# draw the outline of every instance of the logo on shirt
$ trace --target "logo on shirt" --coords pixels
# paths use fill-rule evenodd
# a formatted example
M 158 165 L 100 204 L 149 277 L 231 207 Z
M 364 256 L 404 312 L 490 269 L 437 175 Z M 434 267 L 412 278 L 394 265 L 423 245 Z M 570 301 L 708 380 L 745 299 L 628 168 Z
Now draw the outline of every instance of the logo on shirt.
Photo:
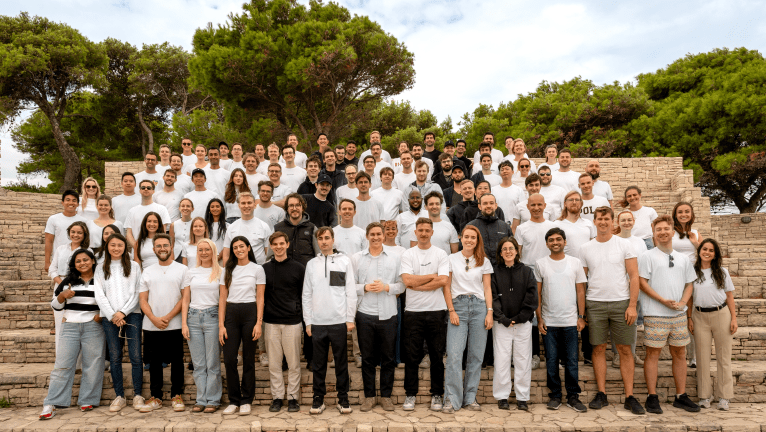
M 424 263 L 420 265 L 422 266 L 427 266 L 431 265 L 431 262 L 427 262 L 429 263 Z

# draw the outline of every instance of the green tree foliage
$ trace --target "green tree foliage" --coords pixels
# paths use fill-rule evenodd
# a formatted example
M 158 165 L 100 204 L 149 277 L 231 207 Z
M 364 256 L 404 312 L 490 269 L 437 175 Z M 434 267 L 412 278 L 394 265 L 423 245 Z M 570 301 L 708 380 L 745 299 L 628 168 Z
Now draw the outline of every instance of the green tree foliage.
M 64 24 L 56 23 L 44 18 L 22 13 L 17 17 L 0 16 L 0 105 L 3 109 L 2 119 L 7 122 L 19 115 L 21 109 L 36 106 L 50 125 L 53 137 L 64 164 L 63 179 L 60 190 L 74 187 L 81 170 L 80 160 L 64 134 L 61 124 L 65 117 L 79 114 L 66 109 L 72 97 L 102 76 L 107 65 L 107 58 L 101 46 L 90 41 L 74 29 Z
M 325 4 L 312 0 L 307 7 L 294 0 L 254 0 L 244 5 L 242 14 L 232 14 L 226 24 L 197 30 L 193 40 L 195 56 L 189 65 L 193 81 L 230 110 L 239 109 L 247 112 L 235 117 L 240 121 L 249 117 L 254 120 L 266 118 L 275 120 L 284 132 L 295 131 L 305 144 L 313 141 L 313 137 L 323 131 L 332 140 L 349 135 L 358 119 L 367 117 L 370 102 L 378 102 L 412 87 L 414 83 L 414 56 L 393 36 L 384 32 L 378 24 L 363 16 L 351 16 L 348 10 L 334 3 Z
M 630 128 L 638 143 L 638 155 L 661 156 L 682 156 L 687 167 L 693 169 L 697 183 L 716 205 L 733 202 L 741 213 L 757 212 L 766 202 L 766 87 L 766 62 L 759 52 L 740 48 L 735 50 L 717 49 L 708 53 L 689 55 L 656 72 L 639 75 L 639 85 L 654 103 L 655 116 L 643 116 L 632 123 Z
M 238 142 L 242 143 L 247 142 L 247 134 L 228 127 L 223 117 L 222 107 L 214 106 L 209 109 L 199 108 L 194 110 L 190 113 L 186 114 L 180 111 L 175 113 L 172 118 L 172 134 L 174 142 L 180 142 L 182 138 L 189 138 L 195 143 L 201 143 L 207 146 L 216 145 L 221 141 L 225 141 L 229 143 Z M 254 145 L 247 148 L 246 150 L 251 150 Z

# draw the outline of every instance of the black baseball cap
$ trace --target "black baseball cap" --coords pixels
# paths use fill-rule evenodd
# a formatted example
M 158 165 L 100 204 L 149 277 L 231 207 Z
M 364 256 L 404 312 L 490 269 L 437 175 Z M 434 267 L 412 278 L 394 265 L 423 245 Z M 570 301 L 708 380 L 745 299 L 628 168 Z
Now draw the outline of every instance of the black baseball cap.
M 330 177 L 325 173 L 320 173 L 317 179 L 316 183 L 319 184 L 324 182 L 332 184 L 332 181 Z
M 204 170 L 200 168 L 195 168 L 192 172 L 192 177 L 196 174 L 202 174 L 206 179 L 206 174 Z
M 453 164 L 452 171 L 454 172 L 455 169 L 458 169 L 462 171 L 464 175 L 465 175 L 467 171 L 464 165 L 461 161 L 457 160 L 453 160 L 454 163 Z
M 444 143 L 444 148 L 448 147 L 453 147 L 456 145 L 450 140 L 449 140 Z

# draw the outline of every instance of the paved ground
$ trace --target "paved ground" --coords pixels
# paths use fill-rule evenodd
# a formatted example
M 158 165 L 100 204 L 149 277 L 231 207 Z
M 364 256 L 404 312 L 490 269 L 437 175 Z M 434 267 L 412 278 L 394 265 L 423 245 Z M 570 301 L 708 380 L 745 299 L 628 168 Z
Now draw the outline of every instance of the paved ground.
M 308 406 L 303 406 L 300 413 L 269 413 L 267 407 L 256 407 L 250 416 L 223 416 L 220 411 L 214 414 L 192 414 L 189 409 L 181 413 L 174 413 L 167 407 L 150 414 L 141 414 L 129 407 L 118 413 L 108 413 L 108 407 L 100 407 L 88 413 L 82 413 L 75 408 L 58 410 L 55 418 L 47 421 L 36 420 L 40 408 L 0 409 L 0 432 L 45 432 L 49 431 L 72 432 L 248 432 L 275 431 L 342 432 L 493 432 L 602 431 L 606 432 L 703 431 L 766 432 L 766 404 L 732 404 L 729 413 L 712 409 L 693 414 L 663 404 L 664 415 L 634 416 L 620 407 L 612 405 L 602 410 L 578 414 L 564 406 L 558 411 L 550 411 L 540 404 L 532 404 L 530 412 L 519 412 L 513 405 L 510 411 L 499 410 L 495 405 L 484 405 L 481 412 L 462 410 L 455 414 L 442 414 L 429 411 L 425 405 L 419 405 L 414 412 L 403 412 L 399 406 L 395 412 L 385 412 L 379 407 L 368 413 L 359 413 L 359 406 L 352 406 L 354 413 L 342 416 L 333 406 L 319 416 L 308 415 Z

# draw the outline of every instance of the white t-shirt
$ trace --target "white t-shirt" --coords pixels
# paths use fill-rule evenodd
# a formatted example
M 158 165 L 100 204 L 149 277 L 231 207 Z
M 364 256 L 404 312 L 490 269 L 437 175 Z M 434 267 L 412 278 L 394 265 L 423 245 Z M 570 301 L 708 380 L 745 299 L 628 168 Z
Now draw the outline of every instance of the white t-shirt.
M 457 244 L 459 241 L 459 236 L 453 225 L 447 220 L 442 219 L 438 222 L 434 222 L 433 227 L 433 234 L 431 238 L 431 245 L 445 251 L 448 255 L 452 255 L 451 244 Z M 413 221 L 413 226 L 411 231 L 409 231 L 409 242 L 417 242 L 417 237 L 415 231 L 415 226 Z M 409 243 L 404 245 L 406 247 L 410 245 Z
M 95 199 L 81 198 L 81 203 L 77 207 L 77 214 L 82 216 L 88 220 L 93 220 L 99 217 L 98 209 L 97 208 Z M 85 210 L 82 209 L 82 200 L 87 200 L 86 206 Z
M 494 188 L 502 183 L 502 178 L 497 174 L 493 172 L 493 174 L 484 174 L 484 179 L 490 183 L 492 189 L 494 190 Z
M 493 187 L 491 192 L 496 198 L 497 204 L 503 211 L 506 222 L 512 222 L 513 216 L 515 213 L 515 208 L 517 204 L 525 199 L 525 191 L 513 184 L 511 186 L 506 188 L 501 186 Z
M 197 265 L 196 259 L 197 255 L 197 246 L 193 245 L 186 243 L 188 244 L 184 244 L 181 256 L 187 260 L 187 267 L 191 268 L 195 268 Z
M 516 229 L 514 237 L 522 248 L 521 259 L 522 263 L 529 266 L 534 266 L 535 262 L 541 258 L 548 256 L 550 252 L 546 245 L 545 234 L 551 229 L 556 227 L 555 223 L 548 220 L 538 223 L 530 220 L 519 225 Z
M 259 219 L 264 222 L 268 225 L 272 232 L 274 232 L 274 226 L 285 218 L 285 211 L 281 208 L 275 205 L 271 205 L 269 208 L 264 208 L 259 205 L 256 205 L 253 212 L 254 217 Z
M 223 200 L 224 205 L 227 219 L 233 217 L 241 217 L 241 211 L 237 202 L 239 194 L 237 192 L 235 200 L 233 203 L 226 202 L 228 201 Z
M 614 235 L 607 241 L 602 243 L 594 239 L 582 246 L 580 255 L 583 266 L 588 268 L 588 286 L 586 290 L 586 299 L 596 301 L 622 301 L 630 298 L 630 283 L 625 264 L 626 259 L 636 258 L 628 241 Z
M 197 162 L 198 159 L 197 159 L 196 155 L 192 153 L 193 154 L 187 155 L 185 155 L 181 154 L 182 159 L 182 163 L 184 167 L 183 169 L 185 172 L 185 167 L 189 165 L 192 165 Z
M 135 194 L 128 196 L 122 194 L 112 198 L 112 204 L 115 219 L 124 224 L 129 211 L 134 207 L 141 205 L 142 198 L 139 194 Z
M 554 221 L 554 224 L 565 232 L 566 236 L 566 244 L 564 250 L 565 254 L 579 259 L 581 247 L 596 236 L 596 229 L 592 222 L 582 218 L 578 218 L 576 222 L 573 223 L 567 220 L 558 220 Z
M 176 259 L 181 255 L 184 249 L 185 245 L 189 243 L 191 224 L 192 221 L 185 222 L 179 219 L 173 222 L 174 239 L 174 255 Z
M 249 220 L 239 219 L 233 223 L 228 227 L 224 243 L 224 248 L 228 248 L 234 238 L 241 235 L 246 237 L 249 241 L 257 263 L 262 265 L 266 260 L 266 254 L 265 250 L 268 246 L 268 238 L 274 231 L 263 221 L 255 217 Z M 230 252 L 230 260 L 232 258 Z
M 256 286 L 260 284 L 265 286 L 266 280 L 265 273 L 261 265 L 250 262 L 244 266 L 240 265 L 235 266 L 232 272 L 231 283 L 228 290 L 227 303 L 256 303 Z M 220 285 L 225 285 L 225 270 L 221 272 Z M 230 259 L 237 259 L 235 257 Z
M 383 210 L 382 220 L 395 220 L 399 213 L 407 209 L 408 207 L 408 201 L 405 199 L 403 191 L 393 188 L 387 190 L 381 187 L 370 192 L 370 194 L 373 198 L 381 203 Z
M 576 326 L 578 313 L 576 284 L 587 282 L 581 261 L 577 258 L 565 255 L 564 259 L 556 261 L 547 256 L 536 261 L 534 273 L 538 283 L 543 282 L 541 294 L 542 300 L 542 316 L 547 326 L 560 327 L 567 327 Z
M 503 159 L 510 161 L 513 166 L 514 174 L 515 175 L 519 174 L 520 172 L 518 166 L 519 162 L 515 160 L 515 155 L 511 154 L 510 154 Z M 529 173 L 535 173 L 537 172 L 537 168 L 535 162 L 530 159 L 529 161 L 530 163 L 530 169 Z M 524 157 L 529 158 L 527 157 L 526 152 Z
M 146 238 L 141 245 L 140 249 L 141 253 L 140 255 L 142 270 L 144 270 L 153 265 L 157 264 L 160 261 L 154 252 L 153 247 L 153 239 L 149 238 Z
M 150 174 L 145 171 L 140 172 L 135 175 L 136 185 L 134 191 L 136 194 L 140 194 L 140 182 L 143 180 L 149 180 L 153 182 L 156 189 L 159 184 L 161 189 L 163 182 L 164 170 L 156 170 L 155 173 Z
M 214 222 L 210 228 L 210 239 L 216 244 L 217 252 L 221 253 L 225 246 L 230 246 L 224 244 L 225 234 L 219 237 L 219 222 Z M 222 222 L 226 224 L 227 231 L 230 225 L 224 221 Z
M 212 268 L 195 267 L 189 269 L 186 273 L 183 285 L 190 288 L 190 301 L 189 308 L 193 309 L 202 310 L 219 306 L 219 295 L 220 285 L 218 277 L 210 281 L 212 273 Z
M 216 192 L 207 189 L 204 191 L 198 191 L 194 190 L 184 195 L 184 198 L 188 198 L 192 201 L 194 208 L 191 214 L 191 218 L 200 217 L 204 218 L 207 207 L 210 201 L 215 198 L 220 198 Z
M 538 170 L 544 166 L 546 166 L 550 167 L 551 171 L 552 172 L 553 172 L 557 171 L 560 167 L 560 165 L 558 161 L 553 164 L 549 164 L 546 162 L 542 162 L 537 168 Z
M 449 259 L 450 271 L 452 276 L 451 285 L 451 295 L 453 299 L 460 295 L 473 295 L 485 301 L 484 292 L 483 276 L 494 273 L 489 257 L 485 257 L 481 266 L 478 267 L 474 256 L 468 257 L 468 264 L 469 270 L 465 271 L 466 265 L 466 258 L 461 251 L 449 255 Z
M 295 150 L 295 155 L 294 162 L 296 166 L 305 169 L 308 157 L 306 154 L 300 151 Z M 285 161 L 282 156 L 280 156 L 279 161 L 280 164 L 284 165 Z
M 635 222 L 631 234 L 642 239 L 653 238 L 652 225 L 652 221 L 658 217 L 657 213 L 652 207 L 642 206 L 638 211 L 631 211 Z
M 526 191 L 526 186 L 525 181 L 526 183 L 526 177 L 521 177 L 518 173 L 514 173 L 512 177 L 512 184 L 516 186 L 525 191 Z
M 681 239 L 679 233 L 674 230 L 674 234 L 672 242 L 673 249 L 687 256 L 693 266 L 696 262 L 697 254 L 697 249 L 691 241 L 688 236 L 688 235 Z M 691 232 L 697 235 L 698 240 L 700 235 L 696 229 L 692 229 Z
M 416 181 L 416 175 L 413 168 L 413 171 L 410 173 L 406 173 L 400 172 L 395 175 L 392 184 L 392 186 L 402 191 L 406 190 L 409 185 Z M 405 197 L 406 200 L 409 197 Z
M 272 162 L 271 162 L 267 159 L 260 163 L 256 169 L 256 172 L 261 174 L 265 176 L 268 176 L 268 168 Z M 278 162 L 282 169 L 284 170 L 285 164 L 282 160 L 281 162 L 281 156 L 280 158 L 280 162 Z M 297 158 L 295 162 L 297 166 Z
M 631 250 L 637 258 L 640 258 L 644 253 L 648 251 L 648 249 L 644 240 L 635 236 L 631 235 L 627 240 L 628 240 L 631 246 Z
M 305 180 L 307 175 L 305 169 L 295 166 L 297 167 L 289 168 L 286 167 L 282 169 L 282 174 L 280 178 L 280 183 L 286 185 L 293 191 L 297 191 L 300 186 Z
M 167 266 L 156 265 L 143 269 L 140 282 L 139 292 L 149 292 L 147 301 L 155 317 L 162 317 L 172 311 L 182 296 L 187 267 L 177 262 L 173 261 Z M 177 314 L 170 321 L 165 330 L 174 330 L 181 329 L 182 323 L 181 315 Z M 162 331 L 151 322 L 148 317 L 144 316 L 142 325 L 143 331 Z
M 209 166 L 204 169 L 206 176 L 206 180 L 205 185 L 206 189 L 212 190 L 222 197 L 224 196 L 226 190 L 226 186 L 230 178 L 231 173 L 227 170 L 222 168 L 214 169 Z
M 135 207 L 130 210 L 126 218 L 125 223 L 126 230 L 131 228 L 134 239 L 137 239 L 140 232 L 142 221 L 147 214 L 151 212 L 155 212 L 160 215 L 162 225 L 169 227 L 169 225 L 172 221 L 168 211 L 165 206 L 154 202 L 147 205 L 140 205 Z
M 271 200 L 273 202 L 279 201 L 286 198 L 290 194 L 297 191 L 293 190 L 288 186 L 284 184 L 280 183 L 279 185 L 274 188 Z
M 639 259 L 639 277 L 648 280 L 649 286 L 663 298 L 680 301 L 683 296 L 685 285 L 694 282 L 697 277 L 692 265 L 686 256 L 674 250 L 669 256 L 658 247 L 655 247 L 642 255 Z M 686 307 L 680 311 L 669 308 L 641 291 L 640 296 L 640 304 L 644 316 L 651 316 L 674 317 L 682 314 L 686 311 Z M 673 267 L 669 266 L 671 256 L 673 260 Z
M 196 155 L 194 161 L 189 164 L 184 166 L 182 170 L 184 174 L 191 176 L 195 168 L 196 169 L 197 169 L 196 164 L 197 162 Z M 206 162 L 204 167 L 200 169 L 206 170 L 210 165 Z
M 183 192 L 174 188 L 173 192 L 165 192 L 164 189 L 159 189 L 153 194 L 152 199 L 155 203 L 159 204 L 165 207 L 172 223 L 182 217 L 179 210 L 179 205 L 184 196 Z
M 402 253 L 408 249 L 398 245 L 396 246 L 389 246 L 384 244 L 383 247 L 387 254 L 393 254 L 396 256 L 397 260 L 400 259 Z
M 366 230 L 367 226 L 372 222 L 380 222 L 384 218 L 382 202 L 372 198 L 366 201 L 362 201 L 357 198 L 353 199 L 356 204 L 356 213 L 354 217 L 354 225 Z
M 505 156 L 501 150 L 493 148 L 490 153 L 491 157 L 492 155 L 493 164 L 496 165 L 503 161 Z M 481 169 L 480 158 L 480 152 L 476 151 L 473 158 L 473 166 L 474 168 L 472 174 L 478 173 Z
M 358 252 L 368 248 L 368 242 L 366 238 L 366 230 L 357 226 L 353 226 L 349 228 L 345 228 L 337 224 L 333 229 L 335 240 L 334 244 L 336 250 L 343 253 L 348 256 L 352 256 Z
M 603 197 L 608 200 L 612 200 L 613 198 L 612 190 L 610 186 L 607 182 L 600 180 L 595 180 L 592 191 L 594 195 Z
M 389 163 L 393 162 L 389 152 L 385 150 L 381 150 L 381 160 Z M 371 155 L 371 150 L 367 149 L 360 155 L 359 160 L 362 161 L 366 156 Z
M 552 172 L 552 184 L 558 186 L 562 188 L 567 192 L 574 190 L 579 191 L 579 178 L 581 173 L 573 171 L 562 172 L 557 170 Z
M 430 275 L 435 274 L 439 276 L 449 276 L 450 267 L 448 254 L 441 249 L 432 245 L 429 249 L 423 250 L 416 246 L 405 251 L 401 256 L 401 274 L 420 275 Z M 447 310 L 442 288 L 430 291 L 418 291 L 407 288 L 406 293 L 405 311 L 416 312 Z
M 175 190 L 182 192 L 182 196 L 189 192 L 193 191 L 195 188 L 194 184 L 189 176 L 185 174 L 178 174 L 176 181 L 174 185 Z
M 69 243 L 69 240 L 67 230 L 70 225 L 76 221 L 87 222 L 87 220 L 82 216 L 76 213 L 74 216 L 68 217 L 62 213 L 58 213 L 49 217 L 46 223 L 45 233 L 54 235 L 54 240 L 51 254 L 60 246 Z
M 90 247 L 93 249 L 100 247 L 102 243 L 103 231 L 104 227 L 98 226 L 95 222 L 91 220 L 86 223 L 89 233 Z M 112 223 L 119 229 L 120 232 L 124 237 L 125 233 L 125 229 L 122 223 L 116 220 Z
M 337 189 L 335 193 L 337 202 L 336 203 L 336 208 L 339 207 L 338 205 L 342 199 L 349 199 L 353 200 L 354 198 L 358 197 L 359 193 L 357 188 L 350 189 L 348 185 L 343 185 Z
M 607 199 L 600 196 L 595 195 L 592 199 L 587 200 L 583 199 L 583 206 L 581 210 L 581 217 L 588 220 L 592 222 L 594 221 L 595 214 L 594 213 L 597 208 L 604 206 L 609 207 L 609 203 Z
M 527 206 L 529 200 L 525 198 L 524 200 L 520 202 L 514 207 L 511 219 L 518 219 L 520 224 L 525 223 L 531 219 L 531 214 Z M 553 216 L 551 212 L 551 208 L 547 205 L 543 211 L 543 216 L 547 221 L 553 220 Z
M 730 292 L 735 290 L 732 280 L 727 269 L 722 267 L 724 275 L 724 285 L 723 289 L 719 289 L 713 278 L 711 269 L 701 269 L 704 279 L 702 282 L 695 281 L 694 286 L 693 303 L 695 307 L 707 308 L 719 306 L 725 303 L 726 299 L 726 292 Z
M 421 208 L 420 212 L 416 214 L 409 209 L 396 217 L 398 232 L 397 243 L 405 248 L 409 249 L 410 245 L 409 241 L 412 233 L 415 229 L 415 224 L 418 218 L 423 217 L 428 217 L 427 211 Z
M 262 181 L 267 181 L 270 179 L 265 175 L 261 174 L 257 172 L 254 174 L 249 174 L 246 172 L 245 174 L 247 182 L 254 196 L 258 197 L 258 184 Z
M 550 185 L 546 187 L 541 187 L 540 193 L 545 199 L 547 209 L 550 209 L 551 215 L 551 220 L 555 220 L 561 215 L 564 203 L 564 198 L 567 192 L 561 187 L 554 185 Z
M 219 162 L 219 166 L 224 169 L 230 171 L 232 170 L 231 165 L 233 161 L 230 159 L 220 159 Z

